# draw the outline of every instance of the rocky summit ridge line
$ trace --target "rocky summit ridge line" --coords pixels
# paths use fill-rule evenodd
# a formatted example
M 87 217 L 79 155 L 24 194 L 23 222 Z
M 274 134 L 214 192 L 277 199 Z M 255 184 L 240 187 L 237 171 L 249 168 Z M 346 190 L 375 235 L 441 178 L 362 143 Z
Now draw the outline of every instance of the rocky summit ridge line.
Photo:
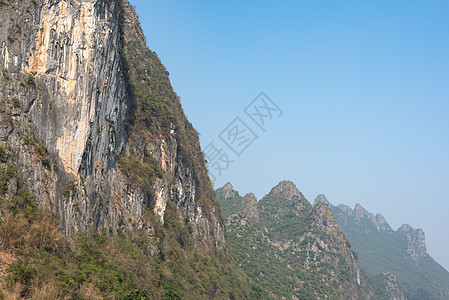
M 223 210 L 226 221 L 226 233 L 231 254 L 247 275 L 259 298 L 278 299 L 376 299 L 373 286 L 360 268 L 348 242 L 340 230 L 328 204 L 319 202 L 313 207 L 291 181 L 282 181 L 258 202 L 252 193 L 242 197 L 229 183 L 215 191 Z

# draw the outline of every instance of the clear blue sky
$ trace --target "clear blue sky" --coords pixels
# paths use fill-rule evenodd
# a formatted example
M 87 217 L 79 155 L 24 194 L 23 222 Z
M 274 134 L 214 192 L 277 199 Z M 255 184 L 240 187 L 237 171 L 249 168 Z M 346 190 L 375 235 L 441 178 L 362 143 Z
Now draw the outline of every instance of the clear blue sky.
M 260 198 L 282 179 L 292 180 L 311 202 L 318 193 L 324 193 L 333 204 L 343 203 L 353 206 L 358 202 L 374 213 L 381 212 L 395 230 L 403 223 L 425 229 L 429 253 L 448 270 L 449 266 L 449 20 L 449 1 L 305 1 L 182 1 L 130 0 L 136 7 L 150 48 L 157 53 L 169 71 L 172 84 L 181 99 L 185 112 L 200 134 L 203 149 L 212 141 L 226 150 L 218 136 L 237 115 L 260 137 L 244 151 L 216 181 L 216 188 L 229 181 L 242 193 L 253 192 Z M 262 90 L 283 110 L 283 115 L 271 121 L 263 133 L 242 111 Z

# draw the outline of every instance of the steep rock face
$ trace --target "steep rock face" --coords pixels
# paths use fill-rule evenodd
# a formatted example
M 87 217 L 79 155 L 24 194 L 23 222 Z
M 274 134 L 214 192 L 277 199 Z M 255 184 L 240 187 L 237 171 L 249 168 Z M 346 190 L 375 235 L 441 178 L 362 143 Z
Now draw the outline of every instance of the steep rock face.
M 20 174 L 20 184 L 26 187 L 42 207 L 46 207 L 56 213 L 65 234 L 69 236 L 76 231 L 100 228 L 107 228 L 112 233 L 134 228 L 146 228 L 151 235 L 152 223 L 144 214 L 150 210 L 162 221 L 169 206 L 181 216 L 187 215 L 199 242 L 214 247 L 225 248 L 223 224 L 205 167 L 196 132 L 184 116 L 178 98 L 171 88 L 166 71 L 155 54 L 147 49 L 137 16 L 128 2 L 123 0 L 105 1 L 41 0 L 12 2 L 1 6 L 0 39 L 0 67 L 2 72 L 0 94 L 2 123 L 0 129 L 1 143 L 11 154 L 15 168 Z M 154 158 L 160 173 L 153 169 L 155 176 L 144 174 L 140 178 L 148 187 L 132 182 L 133 176 L 124 173 L 119 164 L 121 157 L 132 166 L 149 166 L 146 161 Z M 144 114 L 154 123 L 159 122 L 161 109 L 171 115 L 169 121 L 152 127 L 138 122 L 139 115 Z M 144 76 L 143 93 L 159 104 L 156 108 L 130 87 L 134 87 L 137 75 Z M 142 53 L 141 64 L 149 67 L 147 71 L 136 68 L 131 61 L 137 53 Z M 13 186 L 8 192 L 13 193 L 18 187 Z M 127 168 L 130 173 L 136 170 Z
M 411 259 L 417 262 L 420 257 L 424 256 L 427 252 L 425 240 L 425 234 L 423 230 L 419 228 L 414 230 L 409 224 L 403 224 L 397 231 L 398 234 L 407 240 L 408 247 L 407 252 Z
M 188 121 L 183 112 L 179 98 L 173 91 L 168 77 L 168 73 L 155 53 L 146 48 L 145 38 L 134 10 L 127 0 L 119 0 L 120 7 L 123 12 L 122 24 L 123 54 L 125 64 L 128 71 L 127 75 L 130 86 L 130 114 L 133 122 L 129 145 L 125 152 L 129 154 L 137 153 L 144 157 L 149 156 L 155 157 L 160 164 L 163 174 L 162 180 L 156 182 L 153 194 L 154 204 L 154 210 L 162 219 L 167 206 L 172 206 L 182 215 L 187 215 L 195 233 L 203 244 L 213 243 L 222 250 L 225 246 L 223 222 L 218 203 L 204 163 L 204 156 L 201 150 L 198 135 L 192 124 Z
M 282 181 L 277 185 L 271 189 L 270 193 L 263 198 L 258 204 L 262 219 L 265 218 L 280 220 L 287 214 L 295 213 L 298 216 L 303 215 L 304 209 L 308 210 L 311 206 L 304 196 L 291 181 Z
M 312 207 L 295 185 L 289 181 L 282 181 L 257 203 L 254 195 L 250 194 L 240 199 L 241 205 L 239 211 L 228 216 L 226 230 L 229 246 L 234 259 L 239 263 L 252 281 L 255 289 L 259 291 L 259 298 L 288 299 L 374 299 L 374 290 L 361 270 L 351 250 L 350 245 L 340 230 L 328 204 L 319 202 Z M 222 188 L 217 190 L 217 195 L 222 206 L 229 206 L 228 202 L 236 202 L 235 197 L 225 198 Z
M 227 182 L 218 192 L 222 194 L 221 196 L 225 198 L 231 198 L 236 196 L 237 194 L 237 193 L 234 189 L 234 188 L 231 183 Z
M 42 1 L 36 4 L 21 2 L 4 7 L 1 26 L 3 85 L 1 92 L 2 101 L 15 101 L 11 112 L 8 104 L 3 116 L 12 115 L 9 125 L 2 130 L 2 137 L 12 152 L 22 176 L 42 206 L 50 207 L 57 213 L 64 231 L 69 235 L 76 230 L 87 229 L 88 223 L 101 223 L 104 215 L 93 218 L 94 204 L 86 200 L 86 193 L 93 193 L 81 184 L 81 175 L 96 176 L 105 171 L 103 179 L 113 176 L 109 166 L 126 138 L 123 124 L 126 114 L 126 92 L 119 55 L 120 43 L 116 4 L 112 2 L 97 3 L 89 2 Z M 78 183 L 78 197 L 63 197 L 64 188 L 72 181 Z M 51 161 L 45 166 L 35 162 L 40 160 L 40 156 L 49 156 L 44 158 Z M 36 145 L 46 147 L 45 151 L 36 151 Z M 97 179 L 88 177 L 88 182 L 99 183 Z M 89 168 L 85 168 L 87 157 L 91 160 Z M 11 37 L 11 32 L 17 33 Z
M 107 163 L 117 155 L 126 138 L 124 128 L 126 113 L 126 90 L 120 56 L 120 40 L 117 4 L 113 1 L 78 2 L 72 1 L 42 1 L 38 28 L 34 46 L 21 67 L 22 73 L 33 74 L 41 86 L 47 89 L 47 93 L 36 98 L 30 108 L 29 113 L 34 125 L 36 135 L 40 137 L 50 152 L 58 154 L 65 172 L 77 176 L 82 170 L 85 176 L 95 176 L 92 171 L 107 167 Z
M 315 205 L 320 202 L 322 202 L 326 203 L 330 205 L 329 201 L 327 199 L 324 194 L 321 194 L 317 195 L 315 199 L 314 200 L 313 206 L 314 205 Z
M 250 194 L 245 195 L 242 200 L 239 212 L 239 215 L 242 219 L 247 220 L 250 222 L 258 222 L 259 220 L 259 213 L 257 207 L 257 200 L 254 194 L 250 193 Z

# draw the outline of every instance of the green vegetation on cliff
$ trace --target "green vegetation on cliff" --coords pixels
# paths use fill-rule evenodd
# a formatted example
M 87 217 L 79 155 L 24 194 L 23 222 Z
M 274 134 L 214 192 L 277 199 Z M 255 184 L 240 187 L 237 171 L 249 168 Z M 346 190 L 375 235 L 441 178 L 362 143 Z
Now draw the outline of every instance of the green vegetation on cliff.
M 148 49 L 135 11 L 126 0 L 112 1 L 97 1 L 94 6 L 97 11 L 97 21 L 112 20 L 113 24 L 97 22 L 104 25 L 98 31 L 110 33 L 120 26 L 117 48 L 110 49 L 108 44 L 101 47 L 106 53 L 98 53 L 121 63 L 116 66 L 121 70 L 108 76 L 126 77 L 127 97 L 119 98 L 125 100 L 128 114 L 125 121 L 127 129 L 123 137 L 113 120 L 107 119 L 108 126 L 98 130 L 111 130 L 110 138 L 122 141 L 120 148 L 111 142 L 108 155 L 99 154 L 100 159 L 108 159 L 107 163 L 95 165 L 90 160 L 91 149 L 85 148 L 85 174 L 76 169 L 61 180 L 54 171 L 64 173 L 64 169 L 54 163 L 66 149 L 54 151 L 29 129 L 42 123 L 20 122 L 27 130 L 19 131 L 18 126 L 12 126 L 14 135 L 7 131 L 0 144 L 0 299 L 210 299 L 242 299 L 254 297 L 254 293 L 247 284 L 246 276 L 236 267 L 226 249 L 220 211 L 204 162 L 197 133 L 183 113 L 179 99 L 171 87 L 167 72 L 155 53 Z M 22 88 L 48 89 L 43 79 L 55 75 L 41 74 L 31 78 L 29 74 L 19 74 L 22 79 L 4 77 L 14 72 L 2 70 L 3 79 Z M 25 96 L 19 93 L 11 105 L 6 98 L 0 99 L 6 111 L 0 111 L 4 124 L 12 114 L 24 115 L 27 108 Z M 23 18 L 22 11 L 38 16 L 43 15 L 45 5 L 30 5 L 25 7 L 8 7 L 8 20 Z M 154 212 L 155 196 L 150 194 L 155 181 L 162 182 L 162 190 L 167 191 L 162 218 Z M 171 193 L 178 186 L 193 190 L 192 197 L 178 201 Z M 110 186 L 119 186 L 126 196 L 117 201 L 115 194 L 108 194 Z M 141 201 L 128 196 L 135 195 L 135 186 L 146 193 L 140 206 L 131 201 Z M 122 190 L 121 182 L 112 182 L 109 186 L 103 181 L 114 180 L 116 172 L 127 181 Z M 56 120 L 65 116 L 57 116 L 55 101 L 40 110 L 50 110 Z M 17 153 L 26 148 L 26 160 L 11 159 L 12 153 Z M 164 159 L 154 153 L 164 142 L 167 147 Z M 71 227 L 75 232 L 71 237 L 65 237 L 61 232 L 70 235 L 74 232 L 63 227 L 69 222 L 83 225 Z M 30 43 L 39 34 L 38 26 L 28 33 Z M 92 184 L 86 176 L 91 170 L 100 179 Z M 87 189 L 89 184 L 95 185 L 85 197 L 74 197 Z M 59 190 L 41 183 L 63 183 Z M 48 194 L 48 202 L 32 196 Z M 81 214 L 81 206 L 86 212 L 97 211 L 89 216 Z M 98 141 L 89 139 L 87 143 L 95 148 Z M 72 22 L 82 14 L 66 16 Z M 104 106 L 92 107 L 94 115 Z M 56 37 L 51 35 L 50 44 L 57 44 Z M 99 77 L 93 68 L 89 76 Z M 82 10 L 79 3 L 73 3 L 73 7 Z M 91 134 L 92 127 L 82 127 Z M 113 56 L 113 50 L 118 50 L 119 56 Z M 11 146 L 15 147 L 10 154 L 7 149 Z M 67 104 L 63 94 L 60 101 Z M 80 227 L 88 230 L 76 232 Z M 77 57 L 77 64 L 84 66 Z M 87 59 L 83 63 L 94 64 Z M 57 217 L 48 211 L 56 211 Z M 58 198 L 57 192 L 65 196 Z M 169 168 L 165 163 L 170 159 Z M 64 48 L 65 53 L 73 53 Z M 55 13 L 59 17 L 59 8 Z
M 156 177 L 161 178 L 162 176 L 162 171 L 159 166 L 158 162 L 150 155 L 144 155 L 143 161 L 137 156 L 132 154 L 128 156 L 121 156 L 118 161 L 118 166 L 120 170 L 128 179 L 130 183 L 137 186 L 147 193 L 150 193 L 152 186 Z
M 362 273 L 343 235 L 339 230 L 329 208 L 325 205 L 312 206 L 291 182 L 282 182 L 255 205 L 247 205 L 252 195 L 242 197 L 228 185 L 216 191 L 219 200 L 228 213 L 226 233 L 231 254 L 250 279 L 252 291 L 258 294 L 258 298 L 271 299 L 290 298 L 294 296 L 300 299 L 369 299 L 373 297 L 373 288 Z M 240 209 L 235 213 L 236 202 L 241 204 Z
M 15 190 L 1 189 L 0 197 L 0 299 L 24 298 L 29 299 L 185 299 L 208 299 L 209 297 L 242 299 L 250 297 L 250 290 L 244 284 L 246 279 L 229 263 L 230 259 L 225 252 L 218 252 L 214 255 L 197 247 L 188 219 L 180 219 L 172 206 L 167 209 L 163 224 L 156 220 L 150 211 L 147 215 L 155 225 L 151 236 L 146 230 L 138 230 L 111 237 L 106 230 L 76 233 L 71 239 L 64 238 L 59 230 L 57 218 L 38 207 L 35 201 L 20 184 L 21 180 L 12 169 L 1 169 L 6 188 L 12 179 L 19 183 Z M 13 258 L 6 267 L 1 258 L 9 252 Z M 7 192 L 14 195 L 9 199 Z
M 386 272 L 391 273 L 396 279 L 403 291 L 406 298 L 410 300 L 437 299 L 447 299 L 449 295 L 449 273 L 429 256 L 425 249 L 424 236 L 416 236 L 422 230 L 415 230 L 407 225 L 403 226 L 405 232 L 391 230 L 391 228 L 380 215 L 375 216 L 358 205 L 353 210 L 343 204 L 338 206 L 332 206 L 333 213 L 342 231 L 351 243 L 354 251 L 358 254 L 360 265 L 367 275 L 376 279 L 374 283 L 379 282 L 379 274 Z
M 141 150 L 146 142 L 152 139 L 174 140 L 177 144 L 177 152 L 180 162 L 191 168 L 194 177 L 197 190 L 197 200 L 207 213 L 213 207 L 219 207 L 204 162 L 204 156 L 201 150 L 197 131 L 187 119 L 183 111 L 179 98 L 173 90 L 169 79 L 168 72 L 158 57 L 156 53 L 150 50 L 145 43 L 145 38 L 140 26 L 140 22 L 134 9 L 126 0 L 120 0 L 122 15 L 121 29 L 123 48 L 123 62 L 126 73 L 129 90 L 129 131 L 131 143 L 137 145 Z M 217 214 L 220 219 L 221 214 Z

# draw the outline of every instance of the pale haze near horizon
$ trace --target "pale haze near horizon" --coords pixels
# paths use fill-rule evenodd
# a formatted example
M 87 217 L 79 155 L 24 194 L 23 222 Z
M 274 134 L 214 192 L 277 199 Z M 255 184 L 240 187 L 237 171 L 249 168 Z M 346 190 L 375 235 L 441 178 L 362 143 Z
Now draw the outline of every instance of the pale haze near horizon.
M 200 134 L 202 149 L 213 141 L 235 160 L 216 180 L 215 189 L 230 181 L 241 194 L 252 192 L 260 199 L 281 180 L 292 180 L 311 203 L 320 192 L 334 205 L 343 203 L 353 207 L 357 202 L 374 214 L 381 213 L 395 230 L 403 223 L 425 230 L 428 251 L 444 268 L 449 269 L 449 94 L 449 1 L 420 2 L 416 1 L 337 2 L 287 1 L 280 3 L 265 1 L 226 2 L 192 1 L 165 1 L 131 0 L 137 9 L 150 49 L 156 52 L 169 72 L 172 85 L 180 97 L 186 114 Z M 259 137 L 237 158 L 217 137 L 236 116 L 245 121 Z M 262 90 L 283 110 L 283 115 L 268 122 L 264 133 L 242 111 Z

